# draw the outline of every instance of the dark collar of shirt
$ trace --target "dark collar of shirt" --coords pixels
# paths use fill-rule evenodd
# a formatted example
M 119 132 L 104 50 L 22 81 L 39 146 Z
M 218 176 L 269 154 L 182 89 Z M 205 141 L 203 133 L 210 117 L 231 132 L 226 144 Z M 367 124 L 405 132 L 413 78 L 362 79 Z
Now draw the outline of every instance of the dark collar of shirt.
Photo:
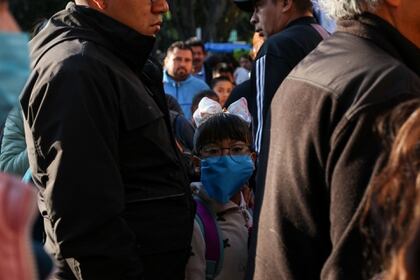
M 204 64 L 203 65 L 199 72 L 198 72 L 192 75 L 195 77 L 202 80 L 202 81 L 206 81 L 206 76 Z
M 295 25 L 310 24 L 317 24 L 317 22 L 315 18 L 310 16 L 304 16 L 306 17 L 301 17 L 294 20 L 289 23 L 285 28 L 286 29 L 290 27 Z
M 418 74 L 420 73 L 420 52 L 418 48 L 395 28 L 390 24 L 381 18 L 370 13 L 364 13 L 356 18 L 348 20 L 340 20 L 337 24 L 337 32 L 344 32 L 353 34 L 359 37 L 365 38 L 374 42 L 379 47 L 383 49 L 392 56 L 400 61 L 413 71 Z

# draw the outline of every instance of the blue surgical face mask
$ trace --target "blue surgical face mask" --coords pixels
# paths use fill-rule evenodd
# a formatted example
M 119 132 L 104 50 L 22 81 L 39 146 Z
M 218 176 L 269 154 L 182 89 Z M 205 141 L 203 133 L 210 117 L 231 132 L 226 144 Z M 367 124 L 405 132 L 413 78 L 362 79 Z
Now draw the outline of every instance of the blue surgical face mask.
M 18 101 L 18 97 L 26 82 L 30 69 L 29 63 L 28 36 L 24 33 L 12 33 L 0 32 L 0 124 L 3 123 L 10 109 L 17 105 Z
M 201 160 L 201 181 L 209 197 L 222 204 L 227 203 L 231 198 L 235 194 L 247 183 L 254 170 L 254 164 L 250 155 L 225 155 L 227 156 L 213 157 L 209 157 Z

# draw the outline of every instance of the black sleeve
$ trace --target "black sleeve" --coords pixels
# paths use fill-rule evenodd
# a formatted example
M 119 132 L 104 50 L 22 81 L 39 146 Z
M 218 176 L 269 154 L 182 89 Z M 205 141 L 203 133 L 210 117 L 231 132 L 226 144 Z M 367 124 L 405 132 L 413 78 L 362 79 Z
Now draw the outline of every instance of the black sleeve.
M 292 43 L 288 41 L 284 40 L 280 42 L 269 40 L 263 46 L 260 52 L 260 56 L 255 62 L 255 87 L 255 108 L 256 112 L 253 112 L 253 116 L 257 116 L 257 119 L 254 118 L 255 143 L 255 147 L 258 152 L 260 151 L 261 147 L 262 136 L 265 118 L 272 100 L 277 90 L 283 81 L 293 68 L 290 62 L 291 56 Z
M 53 238 L 59 246 L 58 250 L 65 259 L 79 279 L 135 279 L 141 274 L 141 263 L 136 253 L 136 243 L 135 236 L 121 216 L 124 208 L 124 187 L 119 169 L 118 148 L 119 113 L 118 93 L 109 70 L 102 65 L 85 57 L 74 58 L 64 63 L 57 73 L 50 73 L 37 77 L 29 102 L 29 107 L 25 115 L 25 130 L 28 137 L 27 141 L 31 167 L 35 181 L 41 189 L 42 198 L 46 206 L 46 217 L 51 224 Z
M 251 80 L 249 79 L 238 85 L 234 87 L 230 95 L 225 104 L 225 107 L 228 107 L 233 103 L 243 97 L 247 99 L 248 105 L 252 102 L 255 97 L 254 97 L 252 93 Z M 248 108 L 251 112 L 250 106 L 249 105 Z
M 176 119 L 175 125 L 176 125 L 175 129 L 175 133 L 178 140 L 180 140 L 183 145 L 190 151 L 193 151 L 193 141 L 195 130 L 194 128 L 188 120 L 182 115 L 178 115 Z

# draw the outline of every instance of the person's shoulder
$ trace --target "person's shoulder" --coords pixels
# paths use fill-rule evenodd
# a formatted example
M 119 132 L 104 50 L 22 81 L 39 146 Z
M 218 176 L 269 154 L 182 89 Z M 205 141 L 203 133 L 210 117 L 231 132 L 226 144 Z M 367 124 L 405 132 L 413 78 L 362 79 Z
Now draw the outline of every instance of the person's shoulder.
M 294 25 L 287 28 L 271 36 L 267 40 L 267 48 L 270 49 L 276 48 L 277 49 L 287 48 L 291 46 L 295 47 L 299 45 L 302 40 L 306 41 L 310 38 L 314 38 L 315 40 L 320 41 L 320 37 L 317 31 L 309 24 L 304 24 Z
M 266 55 L 273 56 L 278 56 L 284 54 L 286 54 L 286 51 L 295 50 L 298 46 L 296 45 L 296 41 L 294 38 L 287 35 L 283 33 L 283 31 L 273 35 L 268 38 L 261 48 L 261 50 L 258 54 L 258 55 L 257 59 Z
M 413 94 L 420 95 L 420 80 L 417 75 L 402 62 L 372 43 L 362 38 L 335 33 L 333 36 L 323 42 L 297 65 L 286 78 L 281 86 L 285 87 L 281 93 L 294 93 L 304 90 L 311 89 L 316 99 L 320 93 L 326 94 L 338 101 L 353 98 L 358 105 L 353 107 L 357 109 L 368 104 L 379 104 L 404 94 Z
M 188 79 L 188 83 L 193 84 L 195 88 L 196 87 L 202 89 L 208 89 L 209 87 L 206 82 L 198 78 L 193 76 L 194 75 L 190 75 L 190 77 Z
M 52 79 L 58 75 L 71 75 L 75 79 L 81 78 L 81 76 L 86 77 L 104 77 L 100 74 L 106 72 L 107 67 L 106 63 L 95 57 L 87 54 L 82 51 L 67 52 L 63 52 L 59 50 L 55 50 L 52 52 L 46 54 L 34 68 L 35 71 L 41 75 L 50 77 L 48 80 Z
M 249 71 L 243 67 L 237 67 L 234 72 L 234 76 L 237 75 L 248 75 L 249 73 Z

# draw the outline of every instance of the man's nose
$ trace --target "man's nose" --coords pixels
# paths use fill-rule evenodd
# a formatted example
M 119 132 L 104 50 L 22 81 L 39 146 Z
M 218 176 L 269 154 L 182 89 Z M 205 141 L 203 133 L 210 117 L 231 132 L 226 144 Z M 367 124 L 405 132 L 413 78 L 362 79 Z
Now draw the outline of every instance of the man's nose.
M 161 14 L 165 13 L 169 11 L 169 6 L 167 1 L 165 0 L 153 0 L 152 3 L 152 12 L 155 13 L 161 13 Z
M 250 19 L 250 23 L 253 25 L 255 25 L 258 21 L 258 19 L 256 15 L 255 8 L 253 12 L 253 13 Z

